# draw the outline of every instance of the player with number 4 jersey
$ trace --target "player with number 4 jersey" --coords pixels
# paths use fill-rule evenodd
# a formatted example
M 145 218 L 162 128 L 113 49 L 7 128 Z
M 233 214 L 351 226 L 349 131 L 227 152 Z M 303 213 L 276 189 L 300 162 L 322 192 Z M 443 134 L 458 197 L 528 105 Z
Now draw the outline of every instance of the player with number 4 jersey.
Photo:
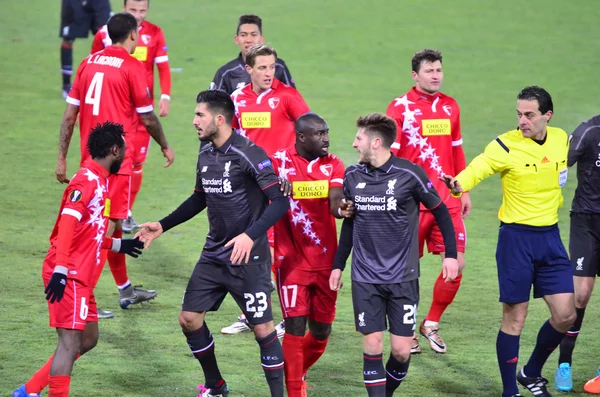
M 296 142 L 294 146 L 275 152 L 272 160 L 275 173 L 292 183 L 293 193 L 290 202 L 290 210 L 275 226 L 274 265 L 285 326 L 283 343 L 287 392 L 289 397 L 300 397 L 305 395 L 305 383 L 303 377 L 311 366 L 318 360 L 325 350 L 335 315 L 337 292 L 330 289 L 328 281 L 337 248 L 335 216 L 341 218 L 343 213 L 337 209 L 342 206 L 344 166 L 339 158 L 329 153 L 329 129 L 327 123 L 318 115 L 311 113 L 299 117 L 295 124 Z M 309 332 L 306 332 L 307 321 Z

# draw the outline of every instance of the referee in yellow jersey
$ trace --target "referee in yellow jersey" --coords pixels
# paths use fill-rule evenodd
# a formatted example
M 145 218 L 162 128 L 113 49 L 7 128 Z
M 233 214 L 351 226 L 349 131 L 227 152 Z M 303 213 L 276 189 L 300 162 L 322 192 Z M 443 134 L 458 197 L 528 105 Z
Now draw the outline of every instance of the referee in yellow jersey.
M 573 294 L 573 268 L 560 237 L 558 226 L 558 210 L 563 204 L 561 189 L 567 179 L 568 135 L 563 129 L 547 126 L 553 114 L 553 104 L 550 94 L 542 88 L 534 86 L 524 88 L 518 95 L 517 106 L 518 128 L 501 135 L 490 143 L 467 167 L 454 178 L 447 176 L 443 178 L 455 196 L 470 190 L 484 179 L 496 173 L 500 173 L 503 192 L 503 199 L 499 212 L 500 226 L 496 255 L 500 296 L 503 307 L 502 325 L 497 338 L 497 355 L 503 386 L 503 397 L 520 396 L 517 385 L 517 381 L 536 396 L 551 396 L 546 387 L 548 381 L 541 376 L 542 367 L 553 350 L 558 346 L 576 317 Z M 526 318 L 532 284 L 534 298 L 543 298 L 550 309 L 551 317 L 540 329 L 535 347 L 526 365 L 517 373 L 518 356 L 520 335 Z

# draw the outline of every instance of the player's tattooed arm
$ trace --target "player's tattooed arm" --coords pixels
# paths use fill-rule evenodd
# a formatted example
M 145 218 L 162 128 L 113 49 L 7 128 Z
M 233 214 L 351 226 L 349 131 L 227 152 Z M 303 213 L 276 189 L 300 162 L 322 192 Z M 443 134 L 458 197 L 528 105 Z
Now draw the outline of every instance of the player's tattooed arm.
M 79 107 L 74 105 L 68 104 L 64 114 L 60 129 L 59 146 L 58 160 L 55 172 L 56 178 L 60 183 L 67 183 L 70 181 L 66 176 L 66 170 L 67 166 L 66 161 L 69 147 L 73 133 L 74 127 L 77 117 L 79 111 Z
M 151 112 L 139 114 L 141 119 L 148 132 L 152 137 L 160 146 L 164 157 L 168 159 L 164 166 L 165 168 L 169 166 L 173 163 L 174 159 L 174 152 L 170 147 L 168 143 L 161 124 L 158 118 L 152 110 Z

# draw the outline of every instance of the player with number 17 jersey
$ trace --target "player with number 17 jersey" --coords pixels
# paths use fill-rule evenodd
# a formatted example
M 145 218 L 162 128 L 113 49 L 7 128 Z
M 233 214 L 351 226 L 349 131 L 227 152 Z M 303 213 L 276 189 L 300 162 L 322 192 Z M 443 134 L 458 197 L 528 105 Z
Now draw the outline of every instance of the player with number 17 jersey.
M 331 154 L 309 161 L 300 155 L 294 145 L 285 150 L 277 151 L 272 157 L 274 170 L 280 177 L 288 179 L 292 183 L 293 193 L 290 199 L 290 210 L 275 225 L 275 252 L 274 265 L 277 271 L 284 317 L 306 316 L 317 321 L 330 324 L 334 321 L 336 292 L 330 290 L 328 281 L 337 248 L 336 219 L 330 214 L 329 189 L 337 187 L 342 188 L 345 170 L 343 162 L 337 157 Z M 320 279 L 315 282 L 323 287 L 315 287 L 310 280 L 316 277 Z M 318 289 L 315 299 L 311 299 L 311 289 Z M 290 287 L 296 290 L 287 291 Z
M 72 89 L 67 98 L 68 103 L 79 107 L 80 119 L 81 167 L 89 158 L 89 154 L 86 149 L 86 143 L 90 132 L 93 127 L 108 120 L 122 124 L 124 129 L 127 148 L 125 159 L 118 174 L 131 175 L 134 145 L 132 141 L 137 130 L 138 114 L 148 113 L 154 109 L 143 65 L 129 54 L 127 50 L 119 46 L 111 46 L 85 58 L 78 69 Z

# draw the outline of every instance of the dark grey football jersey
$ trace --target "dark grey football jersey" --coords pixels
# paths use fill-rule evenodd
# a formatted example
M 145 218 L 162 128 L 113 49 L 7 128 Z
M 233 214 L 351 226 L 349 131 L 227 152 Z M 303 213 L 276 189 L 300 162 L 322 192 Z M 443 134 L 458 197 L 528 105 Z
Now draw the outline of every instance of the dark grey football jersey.
M 568 165 L 569 167 L 577 163 L 577 179 L 578 183 L 573 200 L 571 210 L 571 212 L 600 214 L 600 115 L 592 118 L 580 124 L 570 136 L 570 144 L 568 156 Z
M 268 205 L 268 198 L 263 191 L 274 185 L 279 183 L 270 160 L 264 151 L 246 138 L 234 132 L 231 138 L 219 148 L 215 148 L 210 143 L 201 149 L 198 159 L 197 167 L 196 190 L 204 192 L 208 212 L 209 230 L 201 258 L 222 264 L 231 264 L 230 257 L 233 246 L 224 247 L 228 241 L 247 230 L 249 226 L 260 218 Z M 270 250 L 266 234 L 255 240 L 248 265 L 270 263 Z
M 412 162 L 392 155 L 389 161 L 379 168 L 363 165 L 354 165 L 347 168 L 344 180 L 344 193 L 346 198 L 354 201 L 356 208 L 353 230 L 352 281 L 378 284 L 397 283 L 413 280 L 419 278 L 419 253 L 418 240 L 419 206 L 422 202 L 426 208 L 433 209 L 440 204 L 441 200 L 424 170 Z

